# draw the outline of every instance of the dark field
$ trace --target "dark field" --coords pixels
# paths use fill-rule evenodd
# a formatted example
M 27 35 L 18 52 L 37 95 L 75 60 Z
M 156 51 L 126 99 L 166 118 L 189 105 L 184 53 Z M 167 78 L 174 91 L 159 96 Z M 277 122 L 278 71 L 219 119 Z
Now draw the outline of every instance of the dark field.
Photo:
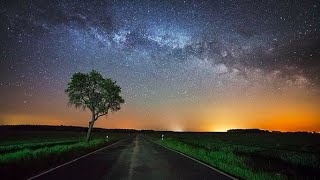
M 0 169 L 1 179 L 25 179 L 56 166 L 76 158 L 124 138 L 130 137 L 138 133 L 146 134 L 154 140 L 163 145 L 176 150 L 193 157 L 233 176 L 242 179 L 320 179 L 320 135 L 308 133 L 208 133 L 183 133 L 127 130 L 112 130 L 94 129 L 90 143 L 85 143 L 86 128 L 68 127 L 32 127 L 6 128 L 0 127 Z M 161 140 L 161 135 L 164 135 L 164 140 Z
M 96 149 L 100 148 L 124 138 L 128 137 L 129 133 L 99 132 L 94 132 L 90 142 L 86 144 L 85 139 L 86 132 L 77 131 L 75 132 L 58 130 L 60 131 L 51 131 L 53 130 L 45 131 L 40 130 L 34 131 L 12 130 L 3 130 L 2 128 L 0 140 L 0 169 L 1 179 L 25 179 L 41 172 L 88 153 Z M 108 134 L 108 140 L 105 138 Z
M 151 136 L 163 145 L 179 151 L 202 161 L 232 175 L 239 178 L 248 179 L 306 179 L 316 179 L 320 178 L 320 138 L 319 134 L 303 133 L 163 133 L 156 133 Z M 164 134 L 164 141 L 160 138 Z

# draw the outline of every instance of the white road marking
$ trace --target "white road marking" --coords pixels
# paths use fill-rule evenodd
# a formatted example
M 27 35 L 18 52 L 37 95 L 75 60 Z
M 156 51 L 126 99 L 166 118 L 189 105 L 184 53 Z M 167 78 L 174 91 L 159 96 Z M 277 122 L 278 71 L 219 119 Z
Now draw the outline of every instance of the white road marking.
M 134 172 L 134 168 L 138 167 L 137 166 L 137 153 L 139 153 L 139 149 L 140 149 L 138 142 L 138 137 L 137 135 L 134 142 L 134 146 L 131 158 L 129 172 L 129 180 L 131 180 Z
M 99 149 L 87 154 L 73 160 L 65 163 L 63 164 L 48 170 L 41 173 L 32 177 L 31 177 L 26 180 L 30 180 L 35 179 L 43 175 L 48 173 L 61 167 L 65 166 L 74 162 L 78 160 L 88 156 L 102 150 L 114 145 L 119 143 L 127 139 L 126 137 L 125 139 L 123 139 L 112 144 L 111 144 Z
M 172 151 L 179 154 L 192 160 L 205 166 L 211 169 L 212 170 L 216 171 L 234 180 L 238 180 L 238 179 L 234 177 L 219 170 L 200 161 L 185 154 L 178 151 L 162 145 L 155 141 L 149 138 L 145 138 L 159 145 L 160 146 Z

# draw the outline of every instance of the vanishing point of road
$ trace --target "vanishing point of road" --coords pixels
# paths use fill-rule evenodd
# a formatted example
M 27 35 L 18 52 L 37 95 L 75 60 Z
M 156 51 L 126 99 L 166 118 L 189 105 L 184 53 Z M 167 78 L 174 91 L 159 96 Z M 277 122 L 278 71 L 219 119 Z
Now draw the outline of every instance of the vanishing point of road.
M 162 179 L 166 180 L 173 179 L 197 179 L 231 179 L 231 178 L 184 156 L 163 147 L 155 143 L 141 135 L 137 135 L 137 136 L 125 139 L 120 142 L 98 151 L 78 160 L 55 169 L 37 177 L 35 179 L 53 180 L 76 179 L 96 180 L 109 179 L 145 179 L 149 180 L 154 179 Z

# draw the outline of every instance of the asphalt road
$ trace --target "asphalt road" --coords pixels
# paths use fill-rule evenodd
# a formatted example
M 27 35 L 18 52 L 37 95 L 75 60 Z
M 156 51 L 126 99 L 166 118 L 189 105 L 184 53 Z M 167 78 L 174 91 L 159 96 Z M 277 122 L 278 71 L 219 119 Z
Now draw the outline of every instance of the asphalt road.
M 172 179 L 184 179 L 231 179 L 226 176 L 203 165 L 181 155 L 165 148 L 147 139 L 141 135 L 127 139 L 107 148 L 66 165 L 49 172 L 36 178 L 37 179 L 51 180 L 76 179 L 96 180 L 107 179 L 163 179 L 167 180 Z

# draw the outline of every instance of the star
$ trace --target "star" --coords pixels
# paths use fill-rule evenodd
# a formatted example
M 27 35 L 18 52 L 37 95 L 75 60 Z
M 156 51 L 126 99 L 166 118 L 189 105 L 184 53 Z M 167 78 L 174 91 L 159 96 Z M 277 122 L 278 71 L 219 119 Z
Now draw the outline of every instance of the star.
M 57 101 L 56 106 L 64 112 L 67 100 L 63 93 L 70 76 L 75 72 L 87 72 L 94 69 L 117 81 L 123 89 L 123 95 L 127 102 L 128 109 L 138 106 L 160 112 L 165 101 L 174 106 L 174 110 L 181 111 L 175 103 L 188 107 L 195 103 L 214 102 L 218 104 L 223 102 L 225 97 L 232 97 L 237 103 L 245 93 L 252 98 L 261 98 L 258 92 L 273 93 L 273 99 L 282 94 L 284 90 L 297 93 L 301 96 L 305 96 L 302 92 L 312 92 L 315 98 L 320 90 L 319 78 L 320 66 L 319 61 L 320 53 L 319 40 L 320 36 L 319 3 L 315 0 L 311 0 L 307 5 L 302 2 L 290 3 L 272 0 L 267 3 L 253 0 L 248 3 L 240 3 L 229 1 L 165 1 L 161 2 L 140 0 L 134 2 L 128 1 L 111 1 L 95 2 L 80 0 L 54 2 L 46 1 L 31 1 L 7 3 L 0 7 L 1 60 L 0 65 L 0 94 L 7 94 L 2 100 L 8 102 L 8 106 L 17 107 L 22 103 L 10 100 L 23 95 L 29 98 L 22 104 L 35 103 L 29 107 L 36 113 L 42 113 L 38 109 L 46 102 Z M 51 114 L 60 114 L 53 111 L 55 107 L 46 107 Z M 69 119 L 75 114 L 70 113 Z

